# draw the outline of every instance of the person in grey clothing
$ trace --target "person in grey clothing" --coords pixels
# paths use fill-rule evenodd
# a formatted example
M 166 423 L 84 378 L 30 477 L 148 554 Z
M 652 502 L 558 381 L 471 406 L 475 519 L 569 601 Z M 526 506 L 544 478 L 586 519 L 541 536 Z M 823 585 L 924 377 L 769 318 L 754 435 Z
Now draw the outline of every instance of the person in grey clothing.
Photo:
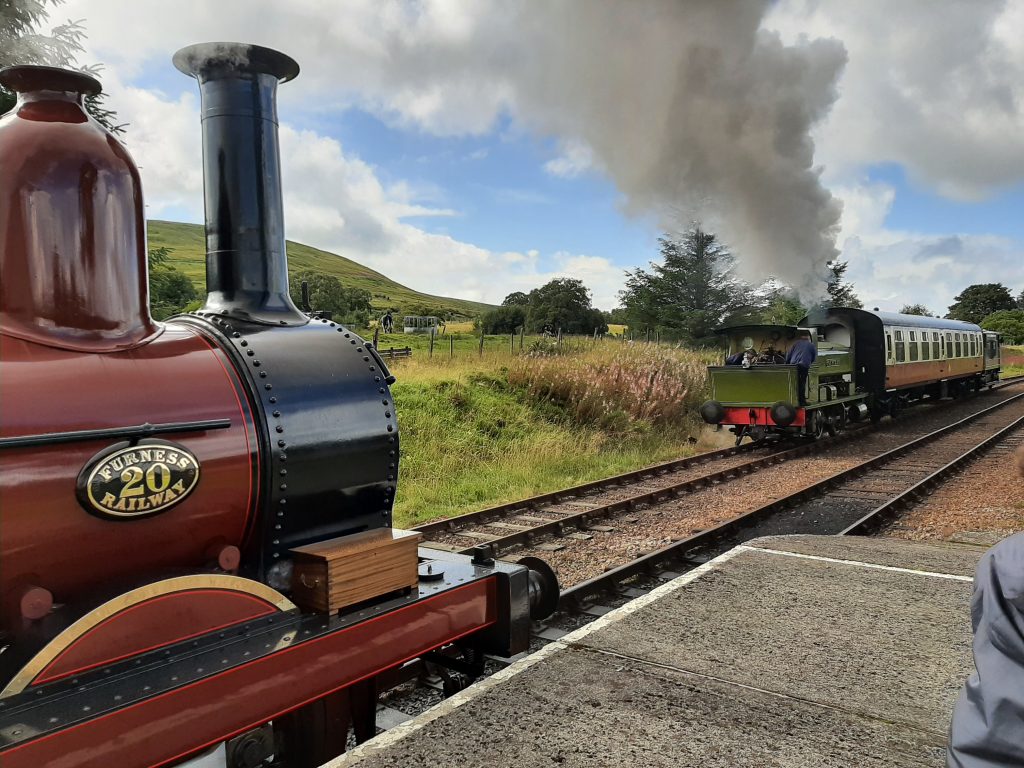
M 817 360 L 817 349 L 810 339 L 810 332 L 801 330 L 798 335 L 798 339 L 790 348 L 785 359 L 786 364 L 793 364 L 797 366 L 798 374 L 799 406 L 807 406 L 807 380 L 810 366 Z
M 999 542 L 981 558 L 976 570 L 971 606 L 975 671 L 968 679 L 954 707 L 947 756 L 947 768 L 1007 768 L 1024 765 L 1024 533 L 1018 533 Z M 1024 476 L 1024 448 L 1017 452 L 1018 472 Z

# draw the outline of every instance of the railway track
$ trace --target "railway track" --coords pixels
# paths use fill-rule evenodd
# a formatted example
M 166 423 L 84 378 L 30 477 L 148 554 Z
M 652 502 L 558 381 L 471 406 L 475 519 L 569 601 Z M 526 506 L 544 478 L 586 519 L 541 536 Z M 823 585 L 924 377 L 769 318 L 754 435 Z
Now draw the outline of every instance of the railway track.
M 517 549 L 536 548 L 536 555 L 561 549 L 560 539 L 586 538 L 613 530 L 605 522 L 654 508 L 693 493 L 723 485 L 785 462 L 813 455 L 834 454 L 850 441 L 868 434 L 890 433 L 889 442 L 900 441 L 905 434 L 918 435 L 928 433 L 929 419 L 944 418 L 947 407 L 922 408 L 896 422 L 895 429 L 891 424 L 858 426 L 824 442 L 793 441 L 757 446 L 751 444 L 698 455 L 455 517 L 425 524 L 415 528 L 426 536 L 424 546 L 467 554 L 484 544 L 499 557 Z M 979 401 L 973 400 L 961 404 L 969 409 Z
M 1000 402 L 810 484 L 790 494 L 725 521 L 716 526 L 680 540 L 562 591 L 560 606 L 562 610 L 578 610 L 603 591 L 615 590 L 626 581 L 641 574 L 667 569 L 670 576 L 688 570 L 745 541 L 762 536 L 799 533 L 864 535 L 879 529 L 900 510 L 919 499 L 973 459 L 1024 427 L 1024 392 L 1018 392 Z
M 1002 449 L 1008 442 L 1019 443 L 1024 437 L 1024 391 L 1016 391 L 1024 376 L 1001 383 L 1000 388 L 1013 387 L 1000 402 L 982 404 L 974 411 L 936 429 L 921 429 L 897 445 L 716 526 L 684 538 L 563 590 L 558 614 L 533 628 L 532 651 L 741 543 L 760 536 L 793 533 L 864 535 L 882 528 L 896 513 L 917 501 L 984 452 Z M 385 697 L 378 714 L 381 731 L 398 724 L 443 699 L 466 681 L 456 672 L 435 660 L 411 662 L 394 676 L 397 687 Z M 777 450 L 745 460 L 758 452 L 753 446 L 742 449 L 729 449 L 628 474 L 648 481 L 652 477 L 663 477 L 679 469 L 712 469 L 703 475 L 718 475 L 717 484 L 748 475 L 757 469 L 743 467 L 760 461 L 763 468 L 781 462 L 793 447 L 778 446 Z M 517 511 L 529 506 L 523 501 L 455 519 L 475 526 L 500 515 L 496 510 Z M 485 658 L 484 674 L 491 674 L 516 659 Z M 543 495 L 541 504 L 559 501 L 568 491 Z M 607 486 L 602 482 L 577 487 L 591 494 Z M 443 531 L 450 520 L 422 527 L 434 532 Z M 715 461 L 741 459 L 729 468 L 715 466 Z M 500 535 L 498 545 L 518 546 Z M 910 418 L 898 421 L 904 435 Z M 575 520 L 564 523 L 562 531 L 578 524 Z M 821 443 L 795 447 L 823 449 Z M 699 484 L 701 488 L 717 483 L 713 480 Z M 915 421 L 929 422 L 926 413 Z M 621 478 L 614 478 L 611 487 L 617 486 Z M 681 481 L 688 484 L 700 478 Z

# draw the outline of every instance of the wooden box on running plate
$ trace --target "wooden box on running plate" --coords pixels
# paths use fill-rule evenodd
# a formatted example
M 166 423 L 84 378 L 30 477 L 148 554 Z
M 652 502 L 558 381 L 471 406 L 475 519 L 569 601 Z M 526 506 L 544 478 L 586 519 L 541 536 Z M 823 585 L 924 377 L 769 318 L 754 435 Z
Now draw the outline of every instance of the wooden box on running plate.
M 345 536 L 291 550 L 295 556 L 292 580 L 292 598 L 296 604 L 305 609 L 329 613 L 402 589 L 416 586 L 418 582 L 418 565 L 417 548 L 423 536 L 417 532 L 384 528 Z

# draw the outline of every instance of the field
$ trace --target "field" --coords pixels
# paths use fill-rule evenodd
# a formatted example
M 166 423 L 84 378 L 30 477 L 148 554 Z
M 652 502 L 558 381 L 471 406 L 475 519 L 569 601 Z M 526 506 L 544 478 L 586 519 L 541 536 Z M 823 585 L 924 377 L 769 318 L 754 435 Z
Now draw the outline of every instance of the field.
M 544 492 L 690 454 L 700 445 L 700 427 L 693 412 L 704 396 L 706 358 L 700 353 L 662 348 L 587 341 L 562 355 L 525 355 L 512 357 L 503 348 L 486 349 L 482 358 L 472 354 L 396 360 L 391 367 L 398 380 L 392 389 L 398 411 L 402 455 L 395 509 L 396 526 L 406 526 Z
M 414 291 L 369 268 L 341 256 L 288 240 L 286 244 L 291 272 L 314 270 L 337 277 L 345 286 L 366 289 L 373 295 L 373 306 L 382 310 L 390 306 L 430 305 L 465 316 L 475 316 L 494 307 L 490 305 L 465 300 L 435 296 Z M 199 225 L 152 220 L 148 224 L 148 239 L 150 248 L 165 247 L 171 250 L 169 264 L 185 273 L 191 280 L 201 294 L 205 294 L 205 240 L 203 227 Z
M 1004 378 L 1011 376 L 1024 375 L 1024 346 L 1003 346 L 1001 349 L 1001 358 L 1002 364 L 1001 371 Z

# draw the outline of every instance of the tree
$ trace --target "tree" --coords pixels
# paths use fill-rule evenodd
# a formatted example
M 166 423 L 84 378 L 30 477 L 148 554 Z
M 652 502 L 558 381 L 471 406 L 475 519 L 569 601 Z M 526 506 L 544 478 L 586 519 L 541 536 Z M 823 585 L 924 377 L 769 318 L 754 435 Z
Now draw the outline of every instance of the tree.
M 775 291 L 770 296 L 767 306 L 761 314 L 760 321 L 767 324 L 784 325 L 795 325 L 807 314 L 807 310 L 792 296 L 782 291 Z
M 1015 310 L 1017 306 L 1008 289 L 1000 283 L 970 285 L 955 297 L 955 303 L 950 306 L 946 317 L 972 323 L 979 323 L 984 319 L 994 313 L 1003 310 Z
M 4 0 L 0 5 L 0 67 L 29 64 L 69 68 L 75 68 L 77 54 L 83 52 L 84 28 L 81 21 L 68 21 L 51 29 L 48 35 L 37 30 L 48 20 L 47 5 L 58 7 L 64 0 Z M 116 124 L 116 113 L 105 107 L 105 94 L 99 94 L 86 97 L 86 107 L 90 114 L 114 134 L 124 133 L 124 126 Z M 14 107 L 16 96 L 0 87 L 0 116 Z M 102 69 L 98 64 L 79 68 L 95 76 Z
M 529 298 L 527 294 L 520 291 L 516 291 L 506 296 L 502 303 L 502 306 L 527 306 L 529 303 Z
M 1001 334 L 1005 343 L 1014 344 L 1024 343 L 1024 309 L 1015 309 L 1013 310 L 1001 310 L 993 313 L 984 318 L 980 323 L 983 328 Z
M 764 307 L 753 290 L 733 275 L 734 259 L 725 247 L 717 241 L 714 234 L 703 231 L 697 224 L 679 237 L 664 236 L 659 239 L 662 263 L 651 263 L 650 270 L 637 269 L 627 272 L 626 287 L 619 295 L 632 329 L 650 328 L 661 330 L 696 343 L 714 343 L 712 331 L 728 318 L 749 318 Z
M 842 280 L 848 268 L 848 262 L 836 260 L 827 264 L 832 274 L 827 283 L 828 301 L 827 306 L 834 307 L 862 308 L 863 304 L 854 292 L 854 286 Z
M 515 333 L 526 324 L 526 307 L 515 305 L 503 306 L 487 312 L 478 318 L 476 325 L 484 334 L 504 334 Z
M 1018 296 L 1016 300 L 1017 308 L 1024 310 L 1024 290 L 1022 290 Z
M 913 315 L 931 317 L 932 315 L 931 311 L 922 304 L 904 305 L 900 311 L 901 314 Z
M 297 306 L 301 305 L 302 282 L 307 282 L 310 306 L 314 312 L 329 312 L 336 321 L 349 325 L 362 326 L 368 325 L 371 308 L 372 293 L 363 289 L 346 287 L 334 276 L 307 270 L 289 276 L 290 296 Z
M 148 256 L 150 299 L 151 313 L 155 319 L 161 320 L 187 310 L 191 304 L 199 298 L 199 294 L 189 278 L 182 272 L 169 264 L 170 251 L 166 246 L 149 249 Z
M 532 290 L 528 295 L 529 303 L 527 308 L 526 323 L 527 331 L 538 332 L 548 330 L 555 333 L 559 329 L 568 334 L 590 334 L 596 330 L 601 333 L 607 332 L 607 324 L 601 311 L 592 307 L 591 303 L 590 292 L 580 280 L 572 278 L 556 278 L 539 288 Z

